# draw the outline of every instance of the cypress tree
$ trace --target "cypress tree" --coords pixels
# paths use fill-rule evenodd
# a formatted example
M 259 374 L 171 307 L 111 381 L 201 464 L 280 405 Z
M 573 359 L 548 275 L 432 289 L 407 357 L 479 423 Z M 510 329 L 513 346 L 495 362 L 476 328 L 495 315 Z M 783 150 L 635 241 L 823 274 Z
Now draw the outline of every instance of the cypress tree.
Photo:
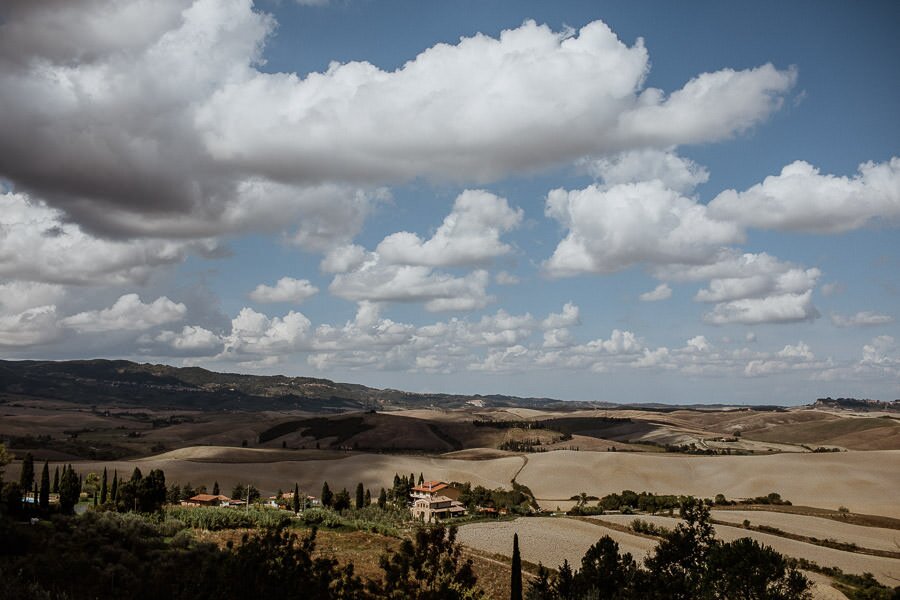
M 60 507 L 63 514 L 71 514 L 74 507 L 77 503 L 80 495 L 79 478 L 70 464 L 63 468 L 60 484 Z
M 423 473 L 420 472 L 419 478 L 418 481 L 418 485 L 422 485 L 424 482 L 424 478 Z
M 101 481 L 100 498 L 100 504 L 106 504 L 107 500 L 107 496 L 108 474 L 107 469 L 105 466 L 104 468 Z
M 382 487 L 377 501 L 377 504 L 380 509 L 384 509 L 386 507 L 387 499 L 385 488 Z
M 52 489 L 52 493 L 58 494 L 59 490 L 60 471 L 58 465 L 55 469 Z
M 321 502 L 323 506 L 327 507 L 331 507 L 333 500 L 333 494 L 330 489 L 326 481 L 323 485 L 321 497 Z
M 371 491 L 367 488 L 365 492 L 364 503 L 365 506 L 370 506 L 372 501 Z
M 220 489 L 218 481 L 214 481 L 214 483 L 212 491 L 212 495 L 216 496 L 220 495 Z
M 363 485 L 360 481 L 356 487 L 355 500 L 355 508 L 358 510 L 363 508 L 364 504 L 364 490 Z
M 110 491 L 110 499 L 114 504 L 118 499 L 118 484 L 117 471 L 118 470 L 114 471 L 114 475 Z
M 20 476 L 20 485 L 21 489 L 26 491 L 31 490 L 34 482 L 34 471 L 33 458 L 32 454 L 29 452 L 24 455 Z
M 296 482 L 293 494 L 292 503 L 293 512 L 298 513 L 300 510 L 300 497 L 299 486 Z
M 522 583 L 521 560 L 518 541 L 518 536 L 515 532 L 513 543 L 513 550 L 511 568 L 512 568 L 511 583 L 511 600 L 522 600 Z
M 39 505 L 42 510 L 46 511 L 49 507 L 50 482 L 49 471 L 49 465 L 46 460 L 42 470 L 39 497 Z

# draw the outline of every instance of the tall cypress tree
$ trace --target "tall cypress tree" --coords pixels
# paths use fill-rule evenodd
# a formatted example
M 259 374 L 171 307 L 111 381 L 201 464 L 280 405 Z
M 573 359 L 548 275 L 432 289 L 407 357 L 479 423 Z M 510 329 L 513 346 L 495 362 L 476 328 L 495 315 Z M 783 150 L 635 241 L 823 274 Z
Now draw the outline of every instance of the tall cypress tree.
M 20 488 L 25 491 L 31 490 L 34 482 L 34 471 L 33 458 L 32 454 L 29 452 L 24 455 L 20 477 Z
M 321 497 L 321 504 L 326 507 L 331 507 L 333 502 L 334 494 L 330 489 L 326 480 L 323 485 Z
M 356 486 L 355 501 L 355 508 L 358 510 L 363 508 L 364 504 L 364 488 L 361 482 Z
M 296 482 L 293 494 L 293 498 L 292 507 L 294 512 L 297 513 L 300 511 L 300 497 L 299 486 Z
M 107 496 L 108 490 L 107 491 L 108 479 L 108 474 L 107 469 L 105 466 L 104 468 L 101 481 L 100 498 L 100 504 L 106 504 L 107 500 Z
M 118 499 L 118 484 L 117 471 L 118 470 L 114 471 L 114 475 L 110 491 L 110 499 L 114 504 Z
M 63 514 L 71 514 L 78 501 L 80 492 L 79 478 L 70 464 L 63 468 L 60 484 L 60 508 Z
M 52 493 L 58 494 L 59 490 L 60 471 L 58 465 L 55 469 L 53 482 Z
M 511 585 L 511 600 L 522 600 L 522 583 L 521 560 L 518 541 L 518 536 L 515 532 L 514 537 L 513 544 Z
M 49 471 L 49 465 L 46 460 L 42 470 L 39 497 L 39 505 L 41 509 L 45 511 L 49 509 L 50 480 Z
M 212 490 L 212 495 L 216 496 L 220 495 L 220 489 L 218 481 L 214 481 L 214 484 Z

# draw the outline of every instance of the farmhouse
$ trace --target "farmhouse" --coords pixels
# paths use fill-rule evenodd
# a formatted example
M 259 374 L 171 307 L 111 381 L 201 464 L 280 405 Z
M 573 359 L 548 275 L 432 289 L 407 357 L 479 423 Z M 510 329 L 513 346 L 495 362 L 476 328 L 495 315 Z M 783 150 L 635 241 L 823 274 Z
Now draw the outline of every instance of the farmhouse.
M 228 506 L 233 504 L 232 500 L 226 496 L 222 495 L 199 494 L 181 502 L 181 506 Z
M 444 482 L 436 481 L 427 481 L 412 488 L 410 494 L 413 504 L 411 508 L 413 518 L 421 520 L 427 523 L 441 519 L 464 515 L 466 511 L 463 505 L 458 501 L 459 491 Z

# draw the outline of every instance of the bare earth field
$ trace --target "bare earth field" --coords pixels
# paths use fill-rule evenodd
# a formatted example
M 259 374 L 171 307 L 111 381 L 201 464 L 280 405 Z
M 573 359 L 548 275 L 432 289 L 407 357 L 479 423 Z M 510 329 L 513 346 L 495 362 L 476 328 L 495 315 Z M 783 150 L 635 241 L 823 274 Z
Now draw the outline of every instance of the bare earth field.
M 728 498 L 747 498 L 777 492 L 795 504 L 835 509 L 842 505 L 854 512 L 900 517 L 900 476 L 900 451 L 849 452 L 813 454 L 776 454 L 769 456 L 684 456 L 668 454 L 558 452 L 529 455 L 527 464 L 517 478 L 518 482 L 529 486 L 542 505 L 550 508 L 580 492 L 601 496 L 626 489 L 707 497 L 723 492 Z
M 458 538 L 465 545 L 487 552 L 507 556 L 511 554 L 513 534 L 518 533 L 522 559 L 536 564 L 540 562 L 555 570 L 565 559 L 574 566 L 578 566 L 583 555 L 602 535 L 608 535 L 619 543 L 620 551 L 632 553 L 636 560 L 641 560 L 656 544 L 655 540 L 631 535 L 583 521 L 566 518 L 539 517 L 535 518 L 520 518 L 513 521 L 484 522 L 465 525 L 460 528 Z
M 746 519 L 753 525 L 763 525 L 777 528 L 789 533 L 821 539 L 832 539 L 847 543 L 854 543 L 863 548 L 900 552 L 900 530 L 861 526 L 843 523 L 831 519 L 756 510 L 750 511 L 728 510 L 712 510 L 712 519 L 740 525 Z

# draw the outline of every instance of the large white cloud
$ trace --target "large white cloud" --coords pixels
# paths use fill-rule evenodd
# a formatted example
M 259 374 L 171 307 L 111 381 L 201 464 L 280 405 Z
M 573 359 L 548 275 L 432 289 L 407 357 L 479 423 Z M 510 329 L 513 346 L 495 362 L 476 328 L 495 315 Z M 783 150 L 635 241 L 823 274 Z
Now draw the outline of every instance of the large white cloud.
M 641 40 L 629 48 L 603 22 L 590 23 L 577 32 L 557 32 L 529 21 L 494 38 L 478 35 L 428 49 L 391 73 L 364 62 L 331 65 L 327 71 L 302 77 L 289 73 L 263 73 L 257 68 L 265 41 L 276 25 L 271 17 L 254 10 L 251 0 L 173 0 L 162 6 L 149 1 L 75 0 L 68 2 L 6 2 L 0 10 L 0 146 L 0 175 L 13 181 L 17 188 L 60 208 L 85 228 L 113 235 L 211 236 L 260 226 L 284 228 L 309 222 L 315 226 L 299 231 L 297 242 L 319 250 L 349 241 L 359 220 L 346 217 L 365 213 L 366 194 L 356 188 L 420 177 L 484 182 L 517 171 L 630 148 L 711 141 L 727 137 L 767 118 L 793 83 L 794 74 L 766 65 L 755 69 L 701 74 L 667 97 L 661 90 L 641 89 L 650 61 Z
M 417 234 L 403 231 L 389 235 L 377 246 L 376 251 L 386 263 L 437 267 L 446 266 L 478 265 L 510 252 L 512 247 L 499 241 L 501 234 L 519 226 L 523 217 L 523 210 L 510 208 L 506 199 L 482 190 L 466 190 L 457 197 L 452 210 L 431 238 L 423 241 Z
M 187 307 L 182 303 L 177 303 L 164 296 L 158 298 L 150 303 L 144 303 L 137 294 L 127 294 L 122 296 L 109 308 L 82 312 L 62 319 L 61 325 L 82 332 L 90 333 L 149 329 L 163 324 L 181 320 L 187 315 Z
M 884 163 L 867 162 L 859 166 L 859 173 L 852 178 L 821 174 L 818 169 L 806 162 L 800 160 L 784 167 L 779 175 L 767 177 L 760 183 L 743 192 L 732 190 L 723 191 L 709 204 L 710 214 L 717 218 L 730 220 L 758 228 L 826 233 L 839 233 L 859 228 L 876 219 L 895 221 L 900 217 L 900 158 L 895 157 Z
M 611 273 L 639 263 L 657 264 L 702 263 L 711 261 L 723 246 L 743 240 L 743 232 L 736 224 L 710 219 L 705 206 L 668 188 L 659 180 L 622 184 L 606 188 L 593 185 L 581 190 L 553 190 L 547 196 L 546 213 L 567 228 L 567 234 L 544 265 L 545 272 L 554 277 L 568 276 L 583 273 Z

